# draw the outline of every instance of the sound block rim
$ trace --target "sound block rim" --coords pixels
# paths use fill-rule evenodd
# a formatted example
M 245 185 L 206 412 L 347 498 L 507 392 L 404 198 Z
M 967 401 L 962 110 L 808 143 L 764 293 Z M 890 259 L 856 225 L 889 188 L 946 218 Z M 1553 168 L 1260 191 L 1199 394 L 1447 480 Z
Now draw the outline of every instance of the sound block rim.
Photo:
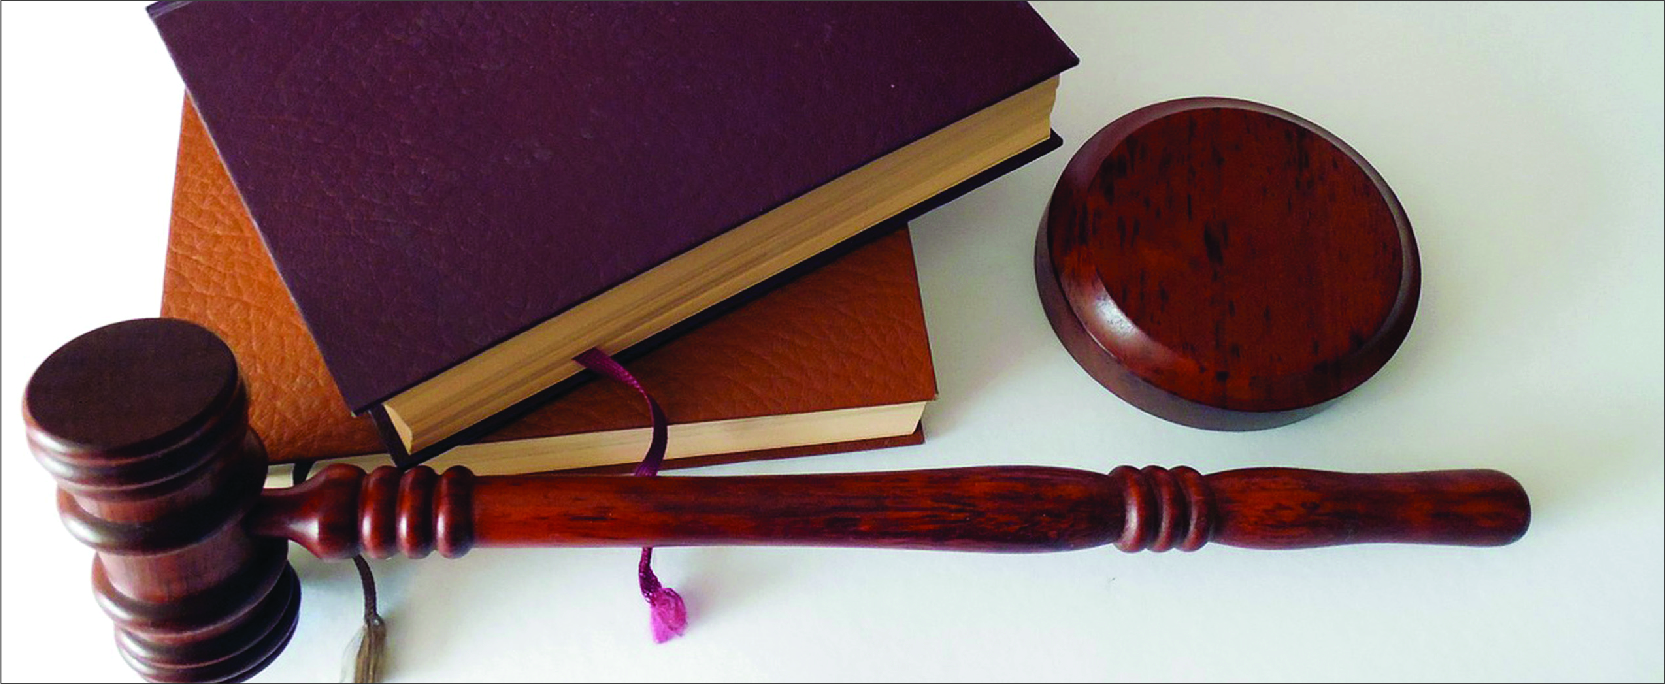
M 1373 167 L 1349 145 L 1320 127 L 1288 112 L 1258 103 L 1230 98 L 1204 97 L 1166 101 L 1140 108 L 1113 121 L 1088 140 L 1069 161 L 1042 216 L 1037 232 L 1035 264 L 1038 293 L 1052 328 L 1068 352 L 1096 381 L 1133 406 L 1165 420 L 1200 429 L 1235 431 L 1267 429 L 1293 423 L 1317 413 L 1373 376 L 1392 357 L 1408 334 L 1420 296 L 1420 259 L 1410 223 L 1392 190 Z M 1093 293 L 1063 275 L 1059 266 L 1069 255 L 1055 253 L 1054 231 L 1096 229 L 1081 224 L 1074 207 L 1059 204 L 1073 201 L 1096 178 L 1105 159 L 1133 133 L 1160 119 L 1192 110 L 1213 108 L 1235 109 L 1276 118 L 1302 128 L 1333 146 L 1367 176 L 1390 213 L 1397 234 L 1400 275 L 1390 310 L 1352 357 L 1338 360 L 1347 365 L 1348 381 L 1323 385 L 1320 373 L 1335 373 L 1335 367 L 1304 369 L 1308 375 L 1282 381 L 1309 382 L 1318 389 L 1293 400 L 1242 402 L 1229 406 L 1168 385 L 1160 375 L 1139 372 L 1122 358 L 1149 351 L 1125 344 L 1130 329 L 1142 335 L 1100 283 Z

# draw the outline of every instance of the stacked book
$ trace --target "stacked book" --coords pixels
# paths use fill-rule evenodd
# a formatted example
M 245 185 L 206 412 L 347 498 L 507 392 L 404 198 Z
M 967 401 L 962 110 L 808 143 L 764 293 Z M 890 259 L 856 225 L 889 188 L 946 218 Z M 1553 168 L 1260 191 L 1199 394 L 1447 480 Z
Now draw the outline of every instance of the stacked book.
M 164 3 L 149 10 L 186 84 L 162 314 L 199 322 L 223 337 L 239 357 L 251 399 L 251 422 L 275 463 L 329 459 L 466 464 L 480 474 L 602 467 L 638 460 L 648 440 L 648 417 L 629 388 L 585 379 L 573 357 L 593 347 L 616 355 L 662 404 L 671 422 L 668 463 L 686 465 L 912 444 L 922 440 L 921 415 L 936 389 L 906 221 L 1058 147 L 1048 123 L 1059 74 L 1077 59 L 1025 3 L 813 4 L 359 3 Z

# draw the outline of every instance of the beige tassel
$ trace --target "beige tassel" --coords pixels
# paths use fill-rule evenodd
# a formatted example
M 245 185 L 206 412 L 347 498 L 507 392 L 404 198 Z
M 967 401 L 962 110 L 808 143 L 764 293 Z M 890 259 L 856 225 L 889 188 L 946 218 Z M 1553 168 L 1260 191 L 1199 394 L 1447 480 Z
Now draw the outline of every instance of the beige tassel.
M 356 644 L 351 681 L 357 684 L 374 684 L 381 681 L 385 667 L 387 646 L 386 624 L 377 611 L 374 580 L 367 563 L 362 556 L 355 556 L 353 560 L 360 577 L 365 599 L 364 625 L 355 639 Z
M 361 630 L 356 640 L 358 645 L 354 665 L 353 683 L 358 684 L 374 684 L 381 681 L 386 657 L 386 625 L 378 615 L 369 619 Z

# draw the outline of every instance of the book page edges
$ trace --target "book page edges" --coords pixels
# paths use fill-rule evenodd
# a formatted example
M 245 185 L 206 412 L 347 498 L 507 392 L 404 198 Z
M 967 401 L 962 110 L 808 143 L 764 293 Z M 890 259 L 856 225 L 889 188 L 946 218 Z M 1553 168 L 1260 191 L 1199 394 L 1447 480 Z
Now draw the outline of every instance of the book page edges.
M 382 403 L 387 419 L 411 454 L 494 414 L 581 370 L 572 358 L 594 346 L 613 354 L 892 216 L 1047 139 L 1057 80 L 1056 76 L 842 176 L 474 356 Z M 912 182 L 901 188 L 879 181 L 911 174 Z M 968 154 L 948 154 L 960 150 L 974 150 Z
M 927 401 L 772 416 L 760 416 L 668 426 L 666 460 L 900 436 L 913 433 L 921 418 Z M 639 428 L 462 445 L 424 464 L 439 472 L 450 466 L 466 466 L 477 475 L 506 475 L 630 463 L 641 458 L 651 437 L 650 428 Z M 317 466 L 341 463 L 368 469 L 393 464 L 386 453 L 321 460 Z M 266 487 L 289 486 L 294 464 L 274 464 L 268 471 Z

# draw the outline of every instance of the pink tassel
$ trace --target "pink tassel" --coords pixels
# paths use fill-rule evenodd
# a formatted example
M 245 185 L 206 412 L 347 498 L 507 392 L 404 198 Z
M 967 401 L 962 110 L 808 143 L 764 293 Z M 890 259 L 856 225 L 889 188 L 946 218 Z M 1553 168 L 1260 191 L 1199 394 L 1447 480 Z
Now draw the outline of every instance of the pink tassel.
M 656 643 L 662 643 L 682 635 L 686 629 L 686 609 L 682 598 L 673 589 L 662 588 L 648 597 L 652 608 L 652 623 L 653 635 Z
M 686 631 L 687 617 L 685 603 L 678 593 L 672 589 L 662 586 L 651 568 L 652 547 L 643 549 L 638 569 L 639 581 L 642 594 L 650 606 L 653 637 L 656 643 L 663 643 L 680 636 Z
M 653 636 L 656 643 L 663 643 L 680 636 L 685 632 L 687 619 L 685 605 L 681 597 L 673 589 L 662 588 L 652 594 L 649 600 L 652 607 L 652 624 Z

